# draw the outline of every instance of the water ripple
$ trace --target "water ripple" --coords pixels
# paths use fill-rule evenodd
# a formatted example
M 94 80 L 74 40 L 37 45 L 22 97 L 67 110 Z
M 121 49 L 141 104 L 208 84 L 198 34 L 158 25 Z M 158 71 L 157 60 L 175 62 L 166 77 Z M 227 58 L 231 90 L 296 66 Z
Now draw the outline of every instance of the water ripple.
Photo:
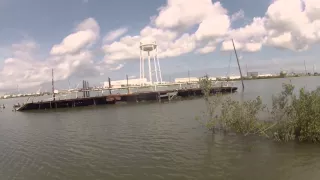
M 301 145 L 297 146 L 291 144 L 281 145 L 259 139 L 251 139 L 232 136 L 213 135 L 205 131 L 194 118 L 198 114 L 204 109 L 203 102 L 197 99 L 193 100 L 162 104 L 153 104 L 125 105 L 90 108 L 85 109 L 61 110 L 49 112 L 16 113 L 9 111 L 1 112 L 0 123 L 0 180 L 31 180 L 35 179 L 58 180 L 66 180 L 75 179 L 79 180 L 96 179 L 211 179 L 282 179 L 319 179 L 320 175 L 320 153 L 318 146 Z

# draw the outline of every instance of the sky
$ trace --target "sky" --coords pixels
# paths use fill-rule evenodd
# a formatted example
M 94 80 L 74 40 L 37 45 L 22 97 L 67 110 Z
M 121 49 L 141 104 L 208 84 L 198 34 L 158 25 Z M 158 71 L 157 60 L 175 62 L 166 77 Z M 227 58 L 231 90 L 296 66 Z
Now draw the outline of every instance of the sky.
M 177 77 L 186 77 L 189 70 L 191 76 L 200 76 L 206 73 L 213 76 L 225 76 L 230 66 L 230 75 L 239 75 L 232 45 L 230 39 L 234 40 L 243 71 L 257 71 L 261 73 L 277 73 L 281 70 L 301 72 L 305 70 L 304 61 L 306 62 L 307 70 L 311 72 L 320 66 L 319 58 L 320 26 L 320 0 L 223 0 L 219 1 L 211 0 L 69 0 L 0 0 L 0 92 L 14 91 L 18 88 L 27 90 L 34 88 L 39 89 L 42 85 L 51 81 L 51 70 L 54 69 L 54 79 L 58 82 L 68 82 L 61 86 L 75 86 L 84 79 L 89 81 L 93 85 L 98 85 L 109 77 L 114 80 L 125 79 L 126 75 L 133 77 L 139 77 L 139 43 L 156 41 L 164 81 Z

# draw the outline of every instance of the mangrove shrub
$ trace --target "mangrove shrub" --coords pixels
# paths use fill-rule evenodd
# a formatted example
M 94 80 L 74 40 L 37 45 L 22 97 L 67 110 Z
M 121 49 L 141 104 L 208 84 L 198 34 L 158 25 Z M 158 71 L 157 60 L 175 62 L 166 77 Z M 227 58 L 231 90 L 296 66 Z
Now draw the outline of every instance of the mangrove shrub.
M 206 76 L 200 79 L 200 87 L 204 95 L 204 99 L 206 104 L 206 111 L 201 119 L 205 118 L 205 126 L 214 133 L 217 130 L 225 132 L 230 132 L 240 134 L 245 136 L 250 135 L 261 135 L 279 141 L 284 141 L 297 140 L 305 142 L 320 142 L 320 88 L 310 92 L 307 91 L 303 88 L 301 88 L 298 94 L 294 94 L 295 87 L 290 84 L 283 84 L 283 89 L 281 93 L 272 97 L 272 107 L 269 111 L 258 96 L 255 100 L 239 101 L 233 100 L 229 97 L 225 97 L 219 94 L 211 96 L 212 81 Z M 263 121 L 261 118 L 261 114 L 267 115 L 268 119 Z

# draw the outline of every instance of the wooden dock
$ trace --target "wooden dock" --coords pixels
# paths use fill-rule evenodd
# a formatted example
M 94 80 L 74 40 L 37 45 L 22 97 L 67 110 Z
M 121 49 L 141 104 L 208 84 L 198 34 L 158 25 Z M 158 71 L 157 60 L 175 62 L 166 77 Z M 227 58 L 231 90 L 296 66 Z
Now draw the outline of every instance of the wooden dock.
M 19 111 L 36 110 L 41 110 L 61 108 L 71 108 L 85 106 L 93 106 L 100 105 L 115 104 L 118 102 L 128 102 L 126 103 L 134 102 L 134 103 L 146 101 L 169 101 L 176 98 L 184 98 L 196 96 L 202 96 L 203 94 L 201 88 L 191 88 L 187 89 L 168 90 L 162 91 L 156 91 L 140 92 L 128 94 L 115 94 L 104 96 L 93 97 L 79 98 L 69 99 L 50 101 L 42 101 L 23 104 L 23 105 L 15 110 Z M 210 92 L 213 94 L 221 92 L 222 93 L 231 93 L 237 91 L 237 87 L 213 87 Z

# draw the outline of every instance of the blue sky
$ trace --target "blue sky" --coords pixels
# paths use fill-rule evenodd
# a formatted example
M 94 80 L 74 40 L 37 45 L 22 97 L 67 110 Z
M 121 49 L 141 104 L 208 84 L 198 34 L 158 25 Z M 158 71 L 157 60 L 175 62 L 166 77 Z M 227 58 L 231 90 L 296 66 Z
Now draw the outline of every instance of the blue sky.
M 16 84 L 28 82 L 30 78 L 21 79 L 17 80 L 17 76 L 11 75 L 11 68 L 14 74 L 18 71 L 28 71 L 28 68 L 5 66 L 8 58 L 18 59 L 27 63 L 38 63 L 38 68 L 49 68 L 50 60 L 56 58 L 50 53 L 54 45 L 60 44 L 64 38 L 75 32 L 75 27 L 88 18 L 92 18 L 98 24 L 99 30 L 91 46 L 86 47 L 92 53 L 90 65 L 104 67 L 99 69 L 100 75 L 77 76 L 78 73 L 72 72 L 65 76 L 62 75 L 64 70 L 60 70 L 59 74 L 60 80 L 68 80 L 77 81 L 84 77 L 96 84 L 104 81 L 109 77 L 116 79 L 123 79 L 126 74 L 139 76 L 139 57 L 120 59 L 113 63 L 107 63 L 111 59 L 106 56 L 111 52 L 100 50 L 105 46 L 109 47 L 115 42 L 121 42 L 123 36 L 133 36 L 140 35 L 141 30 L 148 26 L 157 29 L 165 29 L 178 34 L 172 41 L 178 39 L 184 33 L 188 33 L 191 37 L 199 27 L 200 22 L 191 24 L 191 27 L 182 32 L 159 23 L 157 24 L 151 22 L 151 17 L 160 18 L 161 7 L 169 7 L 167 0 L 57 0 L 53 1 L 45 0 L 0 0 L 0 72 L 2 76 L 0 80 L 0 90 L 13 88 L 16 80 Z M 277 72 L 281 68 L 298 71 L 303 70 L 303 59 L 307 62 L 308 66 L 318 63 L 316 58 L 319 54 L 318 49 L 318 37 L 305 36 L 299 29 L 283 29 L 285 24 L 292 24 L 295 18 L 280 19 L 279 22 L 275 22 L 279 8 L 295 10 L 296 6 L 292 5 L 284 6 L 280 3 L 272 5 L 272 0 L 221 0 L 221 6 L 227 11 L 226 15 L 230 18 L 241 10 L 245 14 L 231 22 L 227 32 L 219 37 L 213 36 L 204 41 L 195 40 L 197 45 L 192 51 L 172 56 L 163 56 L 160 61 L 164 77 L 175 76 L 183 76 L 189 69 L 194 76 L 198 76 L 205 72 L 214 75 L 224 75 L 229 63 L 230 52 L 221 50 L 223 43 L 232 37 L 237 41 L 237 37 L 243 46 L 247 43 L 263 44 L 258 50 L 251 50 L 239 49 L 242 67 L 247 64 L 250 70 L 271 73 Z M 238 34 L 233 37 L 233 32 L 252 24 L 255 17 L 264 18 L 264 34 L 258 38 L 254 36 L 246 37 L 253 31 L 243 31 L 245 38 Z M 22 44 L 26 42 L 33 42 L 36 46 L 36 50 L 23 54 L 28 54 L 27 60 L 21 57 L 14 57 L 12 48 L 12 44 Z M 199 48 L 198 44 L 205 46 L 204 42 L 208 42 L 220 38 L 224 39 L 214 44 L 216 51 L 200 54 L 194 52 Z M 120 28 L 126 28 L 126 32 L 106 44 L 103 39 L 110 31 L 114 31 Z M 311 24 L 320 18 L 311 15 L 303 8 L 300 13 L 311 20 L 307 23 Z M 37 87 L 48 80 L 38 78 L 32 81 Z M 236 63 L 234 55 L 232 59 L 233 74 L 237 74 Z M 291 35 L 291 41 L 280 42 L 286 33 Z M 297 12 L 289 15 L 290 11 L 284 11 L 283 17 L 293 17 Z M 303 0 L 305 6 L 312 5 L 310 0 Z M 209 0 L 194 0 L 195 6 L 201 2 Z M 55 62 L 63 63 L 64 59 L 69 60 L 58 55 L 61 60 Z M 304 39 L 294 40 L 299 34 Z M 301 50 L 300 46 L 304 46 L 308 44 L 308 48 Z M 124 66 L 120 70 L 115 70 L 119 65 Z M 37 74 L 37 70 L 32 68 L 32 73 Z M 213 5 L 219 1 L 212 1 Z M 314 10 L 319 13 L 319 8 Z M 14 64 L 19 67 L 19 62 Z M 213 30 L 217 27 L 209 27 Z M 290 1 L 286 0 L 275 0 L 279 1 Z M 297 2 L 301 0 L 291 0 Z

